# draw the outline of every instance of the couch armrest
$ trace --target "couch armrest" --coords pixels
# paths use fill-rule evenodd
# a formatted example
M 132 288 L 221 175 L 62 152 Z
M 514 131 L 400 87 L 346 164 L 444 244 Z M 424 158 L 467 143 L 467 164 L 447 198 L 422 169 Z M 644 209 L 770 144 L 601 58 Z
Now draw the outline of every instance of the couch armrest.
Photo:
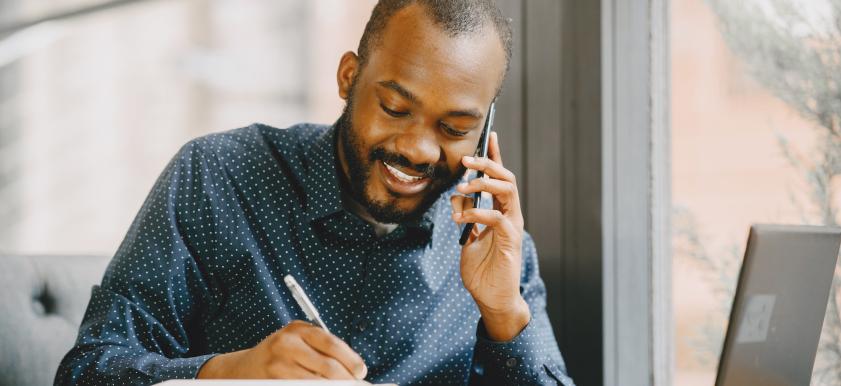
M 58 364 L 74 342 L 91 293 L 91 286 L 100 282 L 109 259 L 104 257 L 84 256 L 0 256 L 0 385 L 48 385 L 52 384 Z

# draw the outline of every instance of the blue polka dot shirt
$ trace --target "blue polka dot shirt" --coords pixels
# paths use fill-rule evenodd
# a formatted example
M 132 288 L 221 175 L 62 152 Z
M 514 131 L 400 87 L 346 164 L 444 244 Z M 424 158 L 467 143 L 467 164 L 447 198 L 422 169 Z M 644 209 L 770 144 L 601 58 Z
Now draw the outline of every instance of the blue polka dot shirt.
M 336 135 L 333 126 L 302 124 L 284 130 L 258 125 L 194 139 L 182 148 L 159 177 L 112 260 L 100 285 L 94 287 L 75 345 L 64 358 L 57 372 L 56 385 L 149 385 L 169 379 L 192 378 L 212 355 L 250 348 L 291 321 L 306 318 L 282 281 L 285 274 L 292 274 L 309 295 L 331 332 L 349 344 L 364 360 L 369 370 L 367 381 L 405 385 L 571 385 L 545 310 L 545 289 L 538 272 L 536 249 L 528 233 L 524 238 L 521 292 L 531 309 L 532 319 L 523 331 L 511 341 L 497 342 L 487 338 L 477 307 L 460 280 L 458 226 L 451 219 L 450 196 L 454 191 L 445 192 L 419 221 L 401 224 L 382 238 L 377 236 L 373 226 L 343 207 L 336 158 Z

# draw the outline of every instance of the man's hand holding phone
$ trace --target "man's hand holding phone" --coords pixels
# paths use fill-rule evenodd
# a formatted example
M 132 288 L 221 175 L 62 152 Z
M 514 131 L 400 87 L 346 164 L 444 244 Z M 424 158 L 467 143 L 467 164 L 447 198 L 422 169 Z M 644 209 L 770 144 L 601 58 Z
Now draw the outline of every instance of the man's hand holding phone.
M 524 229 L 524 223 L 515 176 L 503 166 L 497 135 L 491 131 L 487 157 L 463 157 L 462 162 L 469 169 L 484 172 L 486 178 L 477 178 L 457 186 L 458 194 L 451 197 L 454 221 L 461 224 L 474 223 L 486 225 L 481 232 L 474 226 L 461 251 L 461 272 L 463 283 L 476 302 L 482 316 L 483 322 L 490 338 L 497 341 L 507 341 L 516 337 L 529 322 L 531 315 L 527 304 L 519 292 L 522 257 L 521 249 Z M 489 192 L 493 197 L 493 209 L 474 208 L 472 198 L 463 195 L 471 195 L 477 192 Z

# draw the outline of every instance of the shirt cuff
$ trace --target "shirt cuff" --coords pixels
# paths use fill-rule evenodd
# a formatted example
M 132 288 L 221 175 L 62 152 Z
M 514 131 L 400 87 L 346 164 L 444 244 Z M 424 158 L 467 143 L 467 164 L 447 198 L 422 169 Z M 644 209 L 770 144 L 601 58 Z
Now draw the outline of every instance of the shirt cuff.
M 211 358 L 218 354 L 207 354 L 207 355 L 185 358 L 174 358 L 169 360 L 160 370 L 158 376 L 163 379 L 193 379 L 197 378 L 198 373 L 202 366 Z
M 567 376 L 565 370 L 553 357 L 554 347 L 546 342 L 546 337 L 542 337 L 539 329 L 532 319 L 522 331 L 511 340 L 502 342 L 494 341 L 489 338 L 482 320 L 480 318 L 477 330 L 477 341 L 474 353 L 474 363 L 475 371 L 486 378 L 495 379 L 500 376 L 505 380 L 505 384 L 514 385 L 528 385 L 535 384 L 544 385 L 559 384 L 567 386 L 574 386 L 572 379 Z

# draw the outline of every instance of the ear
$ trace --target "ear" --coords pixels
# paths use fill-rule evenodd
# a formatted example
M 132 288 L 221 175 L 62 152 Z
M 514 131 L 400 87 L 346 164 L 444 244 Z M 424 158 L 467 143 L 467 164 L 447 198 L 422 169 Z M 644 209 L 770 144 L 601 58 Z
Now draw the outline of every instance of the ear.
M 337 82 L 340 97 L 346 101 L 349 96 L 353 81 L 359 69 L 359 58 L 354 52 L 348 51 L 343 54 L 340 60 L 337 72 Z

